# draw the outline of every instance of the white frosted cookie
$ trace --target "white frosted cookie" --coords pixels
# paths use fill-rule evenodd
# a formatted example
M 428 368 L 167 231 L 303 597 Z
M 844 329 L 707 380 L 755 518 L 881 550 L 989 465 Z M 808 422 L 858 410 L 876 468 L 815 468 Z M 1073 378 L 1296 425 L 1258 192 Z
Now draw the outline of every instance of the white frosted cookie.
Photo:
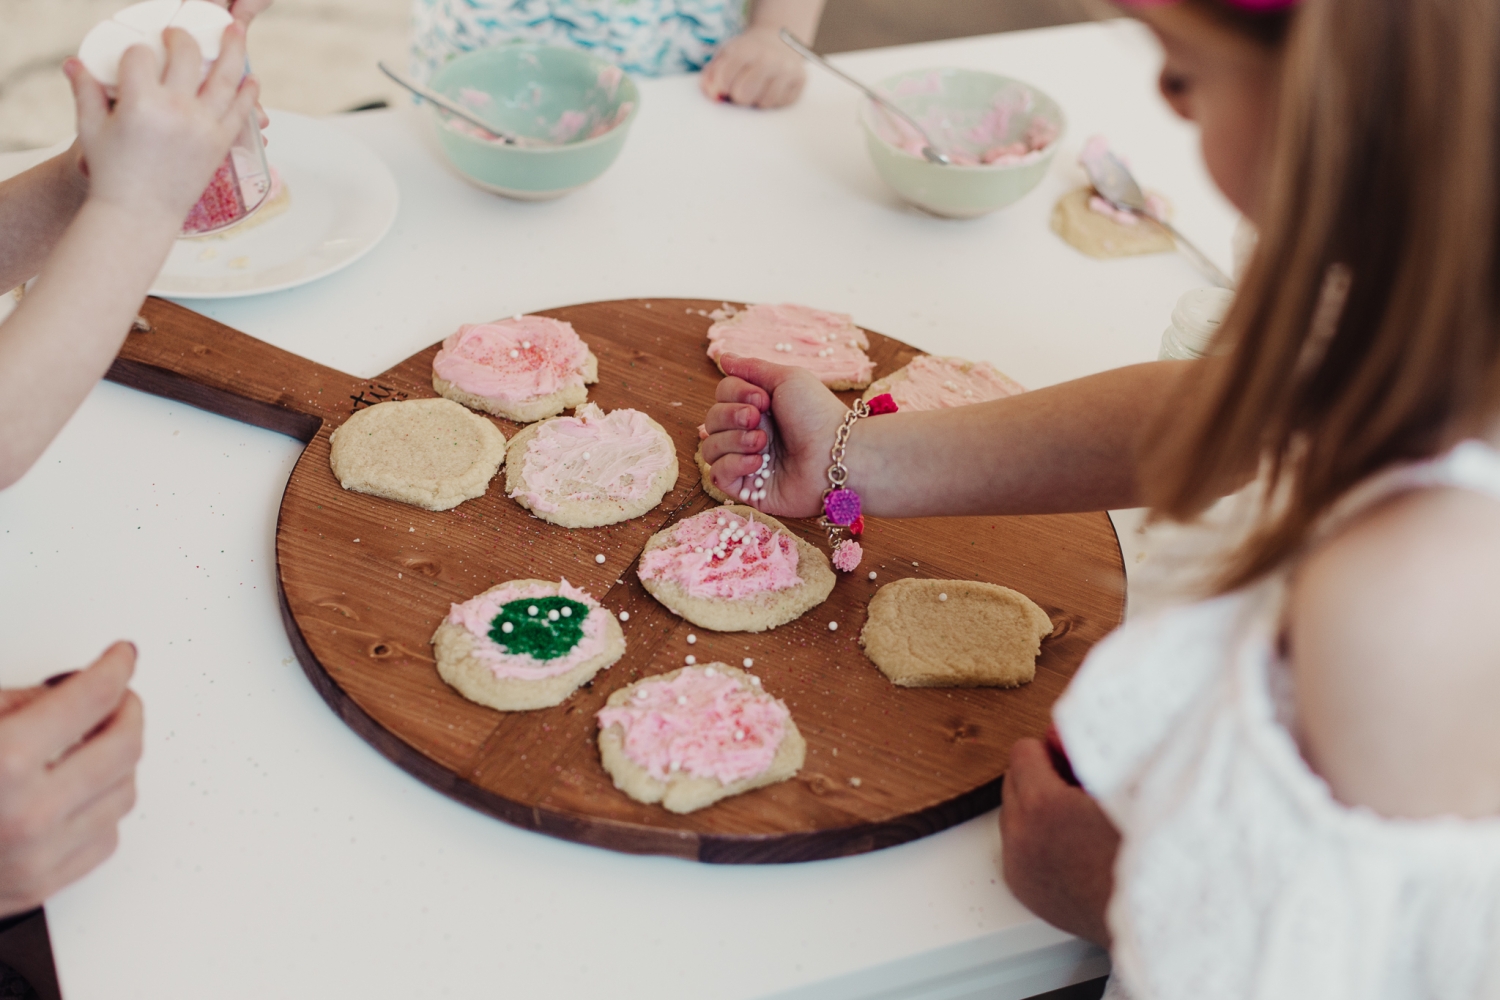
M 868 605 L 868 618 L 859 639 L 867 656 L 895 685 L 909 687 L 989 686 L 1013 687 L 1032 681 L 1041 640 L 1054 628 L 1047 614 L 1026 596 L 1001 586 L 974 581 L 905 579 L 882 586 Z
M 1017 394 L 1025 391 L 1024 387 L 999 371 L 987 362 L 975 362 L 961 358 L 924 355 L 914 359 L 901 369 L 872 383 L 862 396 L 865 402 L 883 393 L 891 394 L 900 411 L 932 410 L 962 406 Z
M 558 705 L 600 670 L 618 661 L 625 651 L 624 635 L 614 615 L 581 590 L 567 583 L 526 579 L 499 584 L 461 604 L 454 604 L 432 639 L 439 676 L 467 699 L 503 711 L 530 710 Z
M 659 424 L 637 409 L 617 409 L 606 414 L 594 403 L 585 403 L 570 417 L 558 417 L 527 427 L 513 437 L 507 453 L 506 493 L 542 519 L 567 528 L 598 527 L 638 517 L 656 507 L 676 482 L 678 471 L 675 443 Z
M 523 423 L 535 421 L 583 404 L 587 398 L 586 384 L 598 382 L 598 361 L 569 323 L 541 316 L 524 315 L 491 323 L 467 325 L 445 339 L 433 362 L 433 387 L 439 394 L 475 409 Z
M 1051 228 L 1068 243 L 1089 256 L 1104 259 L 1143 254 L 1174 252 L 1176 243 L 1161 226 L 1150 220 L 1137 217 L 1132 225 L 1117 220 L 1120 216 L 1091 208 L 1090 203 L 1096 196 L 1091 187 L 1083 187 L 1065 194 L 1055 205 L 1050 220 Z
M 693 624 L 716 631 L 762 631 L 792 621 L 828 598 L 836 580 L 827 555 L 789 532 L 779 521 L 747 506 L 726 505 L 686 518 L 649 538 L 636 567 L 645 589 L 660 603 Z
M 447 510 L 468 499 L 482 496 L 505 457 L 505 437 L 491 421 L 443 398 L 383 402 L 358 411 L 332 433 L 330 461 L 333 473 L 344 488 L 435 510 Z
M 597 715 L 601 761 L 617 787 L 637 802 L 658 803 L 674 813 L 691 813 L 722 799 L 787 779 L 795 775 L 805 761 L 806 744 L 784 703 L 762 690 L 759 678 L 721 663 L 710 663 L 647 678 L 612 693 Z
M 874 364 L 866 353 L 870 345 L 867 335 L 853 323 L 849 315 L 788 304 L 756 304 L 712 325 L 708 332 L 708 357 L 717 364 L 722 354 L 729 353 L 811 370 L 828 387 L 835 390 L 864 389 L 873 378 Z

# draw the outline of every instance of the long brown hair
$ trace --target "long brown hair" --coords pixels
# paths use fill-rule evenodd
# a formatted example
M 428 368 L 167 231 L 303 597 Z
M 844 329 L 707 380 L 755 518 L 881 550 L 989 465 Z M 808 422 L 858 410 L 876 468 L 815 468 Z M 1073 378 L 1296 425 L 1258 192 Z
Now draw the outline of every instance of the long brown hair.
M 1210 358 L 1164 411 L 1144 448 L 1142 480 L 1156 512 L 1183 521 L 1198 515 L 1229 485 L 1260 469 L 1279 500 L 1257 532 L 1230 558 L 1219 583 L 1226 591 L 1256 579 L 1302 547 L 1320 516 L 1355 483 L 1393 462 L 1431 456 L 1462 436 L 1485 431 L 1500 404 L 1500 95 L 1500 5 L 1490 0 L 1307 0 L 1292 21 L 1282 51 L 1282 82 L 1260 242 Z

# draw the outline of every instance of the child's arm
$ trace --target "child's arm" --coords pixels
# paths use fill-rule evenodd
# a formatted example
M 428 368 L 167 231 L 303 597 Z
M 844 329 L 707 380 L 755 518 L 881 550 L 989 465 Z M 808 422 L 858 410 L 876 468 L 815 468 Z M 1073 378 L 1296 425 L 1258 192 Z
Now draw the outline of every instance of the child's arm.
M 746 30 L 723 45 L 701 75 L 700 85 L 705 95 L 714 100 L 729 100 L 736 104 L 764 108 L 782 107 L 794 103 L 802 91 L 806 77 L 802 59 L 779 40 L 779 31 L 785 27 L 807 45 L 813 43 L 825 0 L 754 0 Z
M 0 328 L 0 488 L 12 484 L 28 469 L 109 366 L 193 203 L 198 199 L 253 107 L 258 88 L 252 79 L 241 81 L 245 59 L 243 27 L 233 25 L 225 31 L 221 57 L 200 87 L 201 55 L 191 37 L 177 29 L 166 33 L 167 61 L 163 68 L 144 45 L 130 49 L 121 60 L 118 99 L 112 108 L 101 86 L 73 59 L 65 66 L 77 98 L 81 149 L 89 176 L 88 195 L 38 274 L 36 284 Z
M 0 242 L 0 295 L 35 276 L 85 199 L 88 189 L 87 179 L 79 168 L 80 151 L 77 142 L 68 150 L 0 184 L 0 232 L 5 236 Z
M 859 493 L 866 513 L 894 517 L 987 514 L 1057 513 L 1134 506 L 1139 503 L 1135 462 L 1138 440 L 1179 378 L 1200 362 L 1158 362 L 1124 368 L 990 402 L 946 410 L 890 415 L 858 421 L 852 432 L 845 463 L 850 472 L 849 487 Z M 720 361 L 730 376 L 719 383 L 717 402 L 708 412 L 703 452 L 721 489 L 735 497 L 760 464 L 760 453 L 773 437 L 773 471 L 766 499 L 755 505 L 773 515 L 805 517 L 819 513 L 835 431 L 848 408 L 806 370 L 725 355 Z

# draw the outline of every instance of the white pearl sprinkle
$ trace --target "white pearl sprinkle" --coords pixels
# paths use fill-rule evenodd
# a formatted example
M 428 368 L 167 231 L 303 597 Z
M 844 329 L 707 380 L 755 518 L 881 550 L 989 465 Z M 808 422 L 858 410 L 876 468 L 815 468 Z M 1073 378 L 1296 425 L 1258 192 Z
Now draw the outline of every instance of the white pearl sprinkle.
M 913 561 L 911 565 L 915 568 L 919 566 L 919 564 L 917 561 Z
M 522 349 L 530 349 L 532 345 L 529 341 L 523 340 L 522 345 Z
M 736 730 L 733 737 L 735 741 L 743 741 L 745 736 L 744 732 L 740 730 Z
M 535 616 L 539 614 L 539 609 L 536 605 L 532 605 L 527 608 L 528 615 Z
M 696 634 L 689 633 L 686 638 L 686 642 L 691 645 L 696 643 L 697 639 Z
M 877 578 L 877 573 L 874 571 L 870 571 L 868 575 L 868 579 L 872 581 Z
M 734 533 L 734 528 L 724 528 L 719 534 L 720 539 L 728 540 Z
M 523 314 L 517 313 L 513 318 L 517 321 L 521 320 L 523 318 Z
M 571 617 L 572 613 L 571 607 L 565 606 L 561 609 L 561 615 L 564 617 Z
M 725 525 L 726 521 L 725 517 L 721 516 L 717 519 L 716 524 L 721 527 Z
M 706 677 L 717 677 L 717 670 L 711 666 L 706 668 L 704 672 Z
M 949 596 L 945 593 L 939 593 L 939 602 L 946 602 Z
M 750 679 L 752 684 L 753 685 L 758 687 L 762 685 L 761 679 L 758 676 L 752 675 Z
M 759 501 L 759 500 L 763 500 L 766 496 L 766 491 L 763 489 L 758 491 L 752 495 L 752 499 Z
M 591 458 L 591 454 L 587 451 L 582 454 L 582 458 L 586 461 Z
M 753 658 L 745 657 L 742 662 L 744 668 L 748 669 L 753 667 L 754 662 Z
M 679 771 L 681 766 L 679 761 L 672 761 L 669 769 L 673 772 Z
M 519 357 L 519 350 L 513 348 L 510 352 L 510 357 L 514 359 Z
M 685 663 L 688 665 L 694 665 L 696 662 L 696 657 L 692 655 L 687 655 L 685 658 Z
M 606 562 L 606 556 L 602 553 L 596 555 L 595 560 L 597 564 L 602 564 Z
M 502 632 L 508 634 L 514 630 L 514 625 L 510 622 L 502 622 Z
M 549 610 L 547 617 L 551 621 L 556 621 L 560 619 L 560 613 L 557 609 Z
M 745 501 L 751 499 L 751 491 L 747 488 L 741 490 L 739 496 L 740 500 Z
M 694 553 L 702 553 L 704 550 L 703 546 L 699 545 L 700 546 L 694 546 Z
M 827 624 L 830 631 L 836 631 L 838 627 L 838 623 L 835 621 L 831 621 Z
M 754 482 L 755 489 L 761 489 L 764 485 L 764 478 L 760 477 L 757 477 Z
M 630 618 L 630 613 L 627 611 L 621 611 L 618 616 L 620 621 L 628 621 Z
M 688 698 L 684 695 L 680 695 L 677 699 L 677 705 L 684 706 L 688 704 Z

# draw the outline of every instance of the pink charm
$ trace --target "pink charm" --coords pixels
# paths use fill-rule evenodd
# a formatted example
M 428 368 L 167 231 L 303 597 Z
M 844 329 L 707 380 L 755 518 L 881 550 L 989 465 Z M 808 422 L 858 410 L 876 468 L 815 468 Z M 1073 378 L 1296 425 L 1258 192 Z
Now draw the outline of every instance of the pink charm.
M 857 493 L 848 489 L 834 489 L 827 494 L 824 504 L 825 515 L 830 523 L 842 526 L 848 526 L 861 516 L 861 502 Z
M 878 415 L 897 412 L 898 406 L 890 393 L 883 393 L 872 398 L 868 402 L 869 411 L 871 415 Z
M 863 517 L 861 513 L 848 527 L 851 535 L 857 538 L 863 535 L 865 526 Z
M 851 539 L 847 539 L 837 544 L 832 553 L 831 560 L 835 568 L 843 572 L 850 572 L 857 568 L 862 558 L 862 549 L 859 543 Z

